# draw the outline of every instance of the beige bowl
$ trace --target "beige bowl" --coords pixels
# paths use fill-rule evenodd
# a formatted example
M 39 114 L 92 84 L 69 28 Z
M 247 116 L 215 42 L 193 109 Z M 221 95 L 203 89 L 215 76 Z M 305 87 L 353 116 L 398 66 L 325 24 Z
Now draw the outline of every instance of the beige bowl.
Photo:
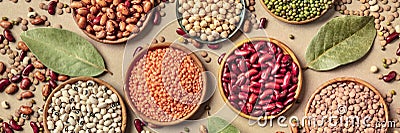
M 142 52 L 137 53 L 133 59 L 132 63 L 131 63 L 127 72 L 126 71 L 125 83 L 124 92 L 131 109 L 132 109 L 135 114 L 146 122 L 159 126 L 166 126 L 175 125 L 180 123 L 188 119 L 194 115 L 197 111 L 199 108 L 201 104 L 197 104 L 195 108 L 186 116 L 178 120 L 167 122 L 163 122 L 149 118 L 140 112 L 135 106 L 131 98 L 130 97 L 129 82 L 131 74 L 131 71 L 134 67 L 136 62 L 140 60 L 146 53 L 147 55 L 147 51 L 150 51 L 162 48 L 169 48 L 169 47 L 181 50 L 187 53 L 191 53 L 187 55 L 189 55 L 197 65 L 201 71 L 202 72 L 206 71 L 203 65 L 196 55 L 193 53 L 188 49 L 180 45 L 169 43 L 171 42 L 164 42 L 166 43 L 152 44 L 149 48 L 145 48 L 140 51 Z M 207 89 L 206 91 L 207 81 L 207 77 L 204 75 L 202 75 L 203 81 L 203 85 L 201 95 L 199 102 L 202 102 L 205 96 Z
M 43 116 L 44 114 L 43 121 L 44 130 L 46 133 L 50 133 L 47 126 L 47 119 L 49 106 L 52 101 L 53 100 L 51 100 L 55 93 L 62 89 L 65 85 L 75 83 L 79 81 L 87 81 L 92 80 L 96 82 L 96 83 L 100 85 L 104 85 L 109 89 L 115 94 L 118 96 L 120 103 L 122 114 L 122 122 L 121 131 L 125 133 L 127 120 L 126 108 L 122 98 L 116 90 L 109 84 L 102 80 L 96 78 L 88 77 L 78 77 L 76 78 L 72 78 L 61 84 L 54 89 L 47 99 L 43 110 Z
M 294 63 L 296 63 L 299 68 L 300 69 L 301 67 L 299 62 L 295 55 L 291 50 L 291 49 L 281 42 L 275 39 L 271 38 L 265 38 L 262 37 L 258 38 L 253 38 L 247 39 L 239 43 L 232 49 L 228 52 L 226 54 L 220 66 L 220 70 L 218 74 L 218 88 L 221 95 L 221 96 L 226 104 L 235 112 L 241 116 L 248 119 L 254 120 L 258 120 L 258 117 L 254 117 L 246 114 L 237 109 L 231 105 L 224 93 L 224 92 L 221 79 L 223 74 L 224 64 L 226 63 L 226 59 L 239 47 L 248 42 L 263 41 L 267 41 L 271 42 L 275 44 L 283 50 L 283 53 L 288 54 L 290 55 Z M 287 106 L 279 113 L 275 115 L 265 116 L 267 117 L 262 117 L 261 120 L 265 120 L 278 117 L 280 116 L 290 109 L 293 105 L 300 95 L 300 94 L 302 87 L 302 82 L 303 80 L 302 75 L 302 71 L 300 70 L 298 76 L 298 87 L 296 91 L 296 93 L 294 97 L 294 102 Z

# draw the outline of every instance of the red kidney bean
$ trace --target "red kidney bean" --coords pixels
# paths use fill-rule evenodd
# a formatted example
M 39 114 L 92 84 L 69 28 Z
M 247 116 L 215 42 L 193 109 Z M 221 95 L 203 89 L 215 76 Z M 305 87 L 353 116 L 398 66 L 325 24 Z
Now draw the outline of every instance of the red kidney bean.
M 0 80 L 0 90 L 1 92 L 4 91 L 4 90 L 7 86 L 11 84 L 11 82 L 7 79 L 4 78 Z
M 22 51 L 20 54 L 19 58 L 21 59 L 19 60 L 22 60 L 26 57 L 27 53 L 27 51 Z
M 273 95 L 273 89 L 267 89 L 265 90 L 261 93 L 260 98 L 261 99 L 263 100 L 272 95 Z
M 264 63 L 269 60 L 273 58 L 273 56 L 269 54 L 265 54 L 261 56 L 258 61 L 260 63 Z
M 0 33 L 0 43 L 2 43 L 3 42 L 5 38 L 3 34 L 2 36 Z
M 228 98 L 229 101 L 233 102 L 237 102 L 239 100 L 238 96 L 234 95 L 230 95 Z
M 231 105 L 236 109 L 240 110 L 240 107 L 234 102 L 230 102 Z
M 251 53 L 249 52 L 251 51 L 246 50 L 235 50 L 234 53 L 235 55 L 240 56 L 246 56 Z
M 258 96 L 256 94 L 252 93 L 249 97 L 249 103 L 251 104 L 255 104 L 258 98 Z
M 143 131 L 143 125 L 141 121 L 142 120 L 136 119 L 135 118 L 134 123 L 135 127 L 137 131 L 138 133 L 139 131 L 139 133 Z
M 287 106 L 293 102 L 294 101 L 294 97 L 289 97 L 289 98 L 285 100 L 283 104 L 286 106 Z
M 248 93 L 242 92 L 240 92 L 238 96 L 239 99 L 242 100 L 247 100 L 248 96 Z
M 56 12 L 56 8 L 57 2 L 55 1 L 51 1 L 48 5 L 48 12 L 50 15 L 54 15 Z
M 221 54 L 218 58 L 218 64 L 221 64 L 222 61 L 226 54 L 227 53 L 225 53 Z
M 33 132 L 35 133 L 39 133 L 39 128 L 36 124 L 35 122 L 31 121 L 30 124 L 31 127 Z
M 258 58 L 259 58 L 257 53 L 253 53 L 255 54 L 252 54 L 250 58 L 250 62 L 251 64 L 255 64 L 257 62 Z
M 21 82 L 20 83 L 20 88 L 24 90 L 28 90 L 31 85 L 31 82 L 29 78 L 23 78 Z
M 246 103 L 247 113 L 245 114 L 250 114 L 248 113 L 252 112 L 253 108 L 253 104 L 249 103 Z
M 22 77 L 21 75 L 17 74 L 18 75 L 14 75 L 11 79 L 12 84 L 13 83 L 17 83 L 21 81 Z
M 58 86 L 56 82 L 54 81 L 56 80 L 50 80 L 49 83 L 50 87 L 54 89 Z
M 260 110 L 256 110 L 254 111 L 249 115 L 256 117 L 263 115 L 264 111 Z
M 275 103 L 269 103 L 265 106 L 263 106 L 263 110 L 266 111 L 271 111 L 275 109 L 276 105 Z
M 34 68 L 33 64 L 30 64 L 26 66 L 22 72 L 22 75 L 27 76 L 28 76 L 30 72 L 32 72 Z
M 58 74 L 51 70 L 50 69 L 49 73 L 51 80 L 57 80 Z
M 23 129 L 22 126 L 18 125 L 16 121 L 14 119 L 10 119 L 9 124 L 12 129 L 17 131 L 21 131 Z
M 266 27 L 267 19 L 265 18 L 261 18 L 260 21 L 259 25 L 259 29 L 264 29 Z
M 13 131 L 7 122 L 3 122 L 2 124 L 3 132 L 6 133 L 13 133 Z
M 207 44 L 207 47 L 211 49 L 216 50 L 220 48 L 220 45 L 218 44 Z
M 297 89 L 298 85 L 296 84 L 295 84 L 289 88 L 288 91 L 291 92 L 295 92 Z
M 395 32 L 389 35 L 389 36 L 385 38 L 387 44 L 392 42 L 393 41 L 399 38 L 399 33 Z
M 397 75 L 398 74 L 394 71 L 390 71 L 388 74 L 383 77 L 383 80 L 386 82 L 390 82 L 394 81 Z
M 186 32 L 181 28 L 177 28 L 176 31 L 177 34 L 183 36 L 187 35 L 186 34 Z
M 155 11 L 154 17 L 153 20 L 153 24 L 155 25 L 159 25 L 161 21 L 161 16 L 159 11 Z
M 7 29 L 6 28 L 3 32 L 5 39 L 6 39 L 10 42 L 15 42 L 15 38 L 13 36 L 11 31 Z

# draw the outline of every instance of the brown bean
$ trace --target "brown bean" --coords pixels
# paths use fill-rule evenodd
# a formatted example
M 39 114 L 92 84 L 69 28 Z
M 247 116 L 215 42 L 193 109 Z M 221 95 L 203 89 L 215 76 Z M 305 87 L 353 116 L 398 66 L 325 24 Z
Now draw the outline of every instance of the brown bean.
M 59 75 L 57 78 L 58 81 L 66 81 L 69 77 L 70 76 L 64 75 Z
M 28 51 L 29 49 L 26 44 L 22 41 L 19 41 L 17 44 L 17 48 L 23 51 Z
M 77 1 L 73 1 L 70 5 L 71 8 L 75 8 L 75 9 L 83 7 L 83 4 L 81 2 Z
M 42 81 L 42 82 L 46 80 L 46 77 L 44 76 L 45 75 L 40 72 L 41 71 L 36 71 L 34 74 L 34 77 L 40 81 Z
M 144 12 L 147 13 L 152 9 L 153 5 L 150 1 L 143 1 L 142 3 Z
M 42 95 L 45 97 L 47 97 L 51 94 L 52 90 L 52 88 L 48 85 L 50 84 L 45 84 L 44 86 L 43 84 L 42 91 Z
M 20 94 L 21 98 L 28 99 L 34 97 L 34 94 L 30 91 L 25 91 L 21 93 Z
M 13 25 L 12 24 L 11 22 L 3 20 L 0 21 L 0 26 L 5 29 L 11 29 Z
M 18 86 L 15 84 L 11 84 L 7 86 L 5 90 L 6 93 L 9 94 L 13 94 L 17 92 L 18 90 Z
M 20 83 L 20 88 L 24 90 L 28 90 L 31 85 L 32 84 L 30 79 L 28 78 L 23 78 L 21 82 Z
M 22 114 L 29 115 L 33 113 L 33 109 L 32 111 L 31 107 L 23 105 L 21 107 L 20 105 L 19 112 L 21 112 Z

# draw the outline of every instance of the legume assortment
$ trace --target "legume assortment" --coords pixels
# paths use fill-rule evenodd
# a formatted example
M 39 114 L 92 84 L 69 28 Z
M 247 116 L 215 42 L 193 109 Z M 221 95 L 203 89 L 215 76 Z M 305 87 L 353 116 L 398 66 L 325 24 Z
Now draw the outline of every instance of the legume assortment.
M 221 77 L 223 92 L 228 101 L 235 109 L 239 110 L 245 114 L 255 117 L 276 115 L 280 113 L 284 110 L 296 100 L 295 96 L 299 87 L 298 85 L 299 81 L 299 66 L 293 61 L 292 57 L 273 42 L 260 40 L 258 41 L 247 42 L 240 46 L 231 54 L 227 57 L 223 68 Z
M 310 116 L 314 118 L 309 126 L 310 133 L 323 132 L 387 132 L 384 126 L 378 127 L 375 124 L 378 122 L 387 122 L 385 109 L 384 106 L 385 103 L 381 102 L 380 101 L 381 96 L 365 85 L 355 82 L 350 82 L 340 81 L 332 84 L 328 85 L 323 88 L 312 97 L 309 102 L 308 112 L 306 112 L 306 116 Z M 332 123 L 338 123 L 338 126 L 329 126 L 329 121 L 323 120 L 322 116 L 326 116 L 339 118 L 344 117 L 342 122 L 337 119 L 333 119 Z M 360 118 L 359 126 L 353 124 L 345 125 L 344 121 L 351 117 L 356 117 Z M 364 121 L 362 120 L 367 117 L 371 118 L 368 121 Z M 366 122 L 366 124 L 370 124 L 370 127 L 362 123 L 360 122 Z M 320 124 L 323 126 L 316 126 L 315 124 Z
M 298 21 L 296 22 L 304 21 L 318 17 L 326 10 L 330 8 L 328 7 L 332 4 L 332 0 L 280 0 L 264 0 L 264 3 L 270 12 L 275 15 L 289 21 Z
M 201 40 L 211 42 L 218 40 L 222 38 L 226 38 L 240 25 L 238 25 L 242 18 L 241 15 L 245 8 L 240 0 L 224 0 L 226 1 L 212 0 L 203 1 L 197 0 L 179 0 L 178 12 L 182 15 L 182 20 L 178 22 L 181 24 L 182 29 L 186 30 L 185 32 L 189 35 L 193 37 L 197 37 Z
M 201 74 L 202 69 L 194 61 L 194 59 L 185 52 L 175 48 L 159 48 L 147 51 L 147 53 L 136 62 L 130 73 L 131 75 L 129 79 L 129 94 L 135 108 L 146 117 L 162 122 L 169 122 L 181 119 L 193 111 L 198 105 L 200 101 L 203 89 L 203 80 Z
M 51 97 L 51 101 L 48 106 L 47 117 L 45 118 L 47 121 L 47 129 L 51 132 L 57 133 L 62 132 L 122 132 L 122 119 L 123 115 L 122 109 L 119 98 L 114 92 L 105 86 L 95 82 L 95 81 L 90 80 L 88 81 L 78 81 L 73 84 L 67 84 L 62 88 L 56 92 L 55 92 L 53 97 Z

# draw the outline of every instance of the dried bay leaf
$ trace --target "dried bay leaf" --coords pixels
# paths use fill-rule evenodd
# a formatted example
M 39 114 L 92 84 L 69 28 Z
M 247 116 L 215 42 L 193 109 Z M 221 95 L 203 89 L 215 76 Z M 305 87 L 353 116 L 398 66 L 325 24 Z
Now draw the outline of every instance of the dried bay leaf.
M 104 61 L 102 57 L 95 47 L 84 38 L 71 31 L 53 28 L 39 28 L 23 32 L 20 36 L 23 41 L 24 41 L 31 51 L 45 66 L 58 73 L 67 75 L 72 76 L 96 76 L 106 71 Z
M 345 16 L 344 16 L 335 18 L 330 21 L 321 28 L 318 33 L 313 39 L 307 49 L 306 54 L 307 67 L 319 71 L 324 71 L 331 70 L 338 67 L 355 61 L 363 57 L 370 49 L 374 41 L 376 35 L 376 31 L 374 27 L 374 17 Z
M 237 128 L 230 124 L 225 120 L 219 117 L 214 116 L 209 118 L 208 119 L 208 132 L 211 133 L 240 133 L 240 132 Z

